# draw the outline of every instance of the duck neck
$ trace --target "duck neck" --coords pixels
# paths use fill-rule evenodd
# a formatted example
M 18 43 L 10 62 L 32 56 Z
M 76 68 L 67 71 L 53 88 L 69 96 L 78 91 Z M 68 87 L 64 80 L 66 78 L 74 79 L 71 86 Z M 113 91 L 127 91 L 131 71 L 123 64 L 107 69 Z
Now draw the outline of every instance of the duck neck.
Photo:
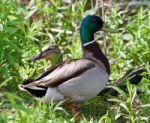
M 60 54 L 55 53 L 55 55 L 54 53 L 52 57 L 54 58 L 51 58 L 50 62 L 51 60 L 51 64 L 52 66 L 62 62 L 63 60 L 61 52 Z
M 89 30 L 88 28 L 81 26 L 80 32 L 81 42 L 82 40 L 82 45 L 85 44 L 86 44 L 94 40 L 94 33 Z
M 88 29 L 84 28 L 81 27 L 80 34 L 81 36 L 82 46 L 84 57 L 85 58 L 87 58 L 93 60 L 97 59 L 96 60 L 96 61 L 100 61 L 102 63 L 106 70 L 109 75 L 110 73 L 110 67 L 109 62 L 107 58 L 103 53 L 99 46 L 94 39 L 94 33 L 90 32 Z

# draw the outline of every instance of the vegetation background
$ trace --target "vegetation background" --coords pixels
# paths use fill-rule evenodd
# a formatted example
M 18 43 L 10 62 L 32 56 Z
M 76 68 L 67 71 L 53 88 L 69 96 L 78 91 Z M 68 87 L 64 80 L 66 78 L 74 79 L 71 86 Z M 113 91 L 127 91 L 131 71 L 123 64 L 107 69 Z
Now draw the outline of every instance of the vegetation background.
M 80 58 L 82 55 L 82 51 L 80 45 L 79 29 L 82 18 L 89 14 L 95 14 L 101 16 L 105 22 L 109 27 L 119 31 L 116 33 L 103 33 L 96 35 L 96 37 L 101 47 L 111 62 L 111 76 L 110 78 L 111 82 L 107 85 L 113 85 L 117 79 L 125 73 L 129 68 L 143 66 L 147 69 L 148 73 L 137 86 L 130 85 L 127 81 L 127 91 L 124 91 L 114 86 L 112 87 L 119 92 L 119 96 L 106 95 L 102 97 L 97 97 L 82 104 L 83 106 L 79 109 L 84 115 L 91 118 L 90 122 L 93 123 L 99 122 L 106 123 L 124 123 L 128 122 L 135 123 L 150 123 L 150 71 L 148 63 L 150 60 L 150 4 L 149 0 L 117 0 L 119 1 L 111 0 L 106 1 L 100 0 L 29 0 L 0 0 L 0 77 L 0 123 L 35 123 L 58 122 L 70 123 L 77 122 L 85 123 L 89 121 L 81 120 L 77 121 L 67 109 L 62 106 L 62 103 L 51 103 L 47 105 L 35 100 L 27 93 L 22 92 L 18 90 L 18 84 L 22 83 L 24 79 L 34 78 L 51 64 L 43 60 L 35 63 L 28 63 L 28 59 L 34 54 L 39 51 L 39 49 L 47 44 L 56 44 L 61 49 L 64 59 L 71 59 Z M 142 93 L 137 94 L 137 90 Z

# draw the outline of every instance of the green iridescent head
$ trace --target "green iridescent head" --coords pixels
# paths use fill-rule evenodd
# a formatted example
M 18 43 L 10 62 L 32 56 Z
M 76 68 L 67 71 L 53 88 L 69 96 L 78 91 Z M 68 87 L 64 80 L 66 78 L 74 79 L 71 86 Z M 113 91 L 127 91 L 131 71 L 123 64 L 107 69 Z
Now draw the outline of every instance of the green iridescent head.
M 94 33 L 95 33 L 100 30 L 103 26 L 104 23 L 100 17 L 93 15 L 90 15 L 86 16 L 83 20 L 81 24 L 80 33 L 82 44 L 85 44 L 90 42 L 94 40 Z

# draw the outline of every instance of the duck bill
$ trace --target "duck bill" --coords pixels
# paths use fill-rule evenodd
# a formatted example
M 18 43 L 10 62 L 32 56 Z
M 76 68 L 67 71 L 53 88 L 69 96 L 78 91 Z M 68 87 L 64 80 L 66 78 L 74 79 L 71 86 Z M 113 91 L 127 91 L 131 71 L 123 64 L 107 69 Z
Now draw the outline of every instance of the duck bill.
M 34 56 L 27 61 L 31 62 L 35 62 L 34 61 L 44 58 L 42 56 L 42 53 L 40 53 Z
M 118 33 L 118 30 L 111 29 L 106 26 L 103 26 L 102 31 L 106 32 L 117 33 Z

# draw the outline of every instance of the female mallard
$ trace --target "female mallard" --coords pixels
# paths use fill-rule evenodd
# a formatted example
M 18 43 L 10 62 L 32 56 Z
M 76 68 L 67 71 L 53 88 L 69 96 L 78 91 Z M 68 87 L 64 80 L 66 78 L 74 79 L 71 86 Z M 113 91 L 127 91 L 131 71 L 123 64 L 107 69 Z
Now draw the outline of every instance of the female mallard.
M 41 52 L 37 54 L 28 60 L 29 62 L 33 62 L 37 60 L 43 59 L 48 60 L 50 60 L 52 65 L 55 65 L 63 61 L 62 55 L 60 49 L 55 45 L 46 45 L 46 46 L 42 48 Z
M 47 103 L 51 101 L 62 101 L 67 100 L 70 102 L 79 102 L 87 100 L 96 96 L 103 90 L 108 80 L 110 72 L 110 68 L 109 63 L 107 58 L 103 53 L 94 39 L 94 33 L 100 30 L 103 26 L 103 22 L 99 17 L 92 15 L 91 15 L 84 18 L 81 25 L 80 32 L 82 44 L 83 52 L 83 57 L 82 59 L 72 60 L 61 63 L 58 65 L 46 71 L 45 74 L 41 77 L 29 83 L 24 83 L 19 87 L 23 90 L 27 90 L 28 91 L 33 95 L 37 97 L 41 97 L 43 101 Z

